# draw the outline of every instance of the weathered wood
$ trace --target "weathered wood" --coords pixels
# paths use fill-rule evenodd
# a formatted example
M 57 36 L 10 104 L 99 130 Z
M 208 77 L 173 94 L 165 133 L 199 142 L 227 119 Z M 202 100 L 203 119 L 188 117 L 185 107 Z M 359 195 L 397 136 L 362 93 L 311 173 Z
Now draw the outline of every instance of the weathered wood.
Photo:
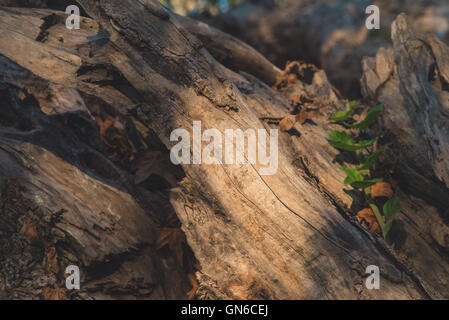
M 182 267 L 160 255 L 156 250 L 156 223 L 160 218 L 159 213 L 168 202 L 150 192 L 134 185 L 132 176 L 109 159 L 91 111 L 96 107 L 91 98 L 72 88 L 40 78 L 2 55 L 0 59 L 0 89 L 1 95 L 0 142 L 1 220 L 0 235 L 0 297 L 10 299 L 69 298 L 184 299 L 190 285 Z M 55 38 L 49 35 L 45 41 L 59 43 L 59 31 L 65 32 L 63 14 L 45 11 L 2 9 L 0 23 L 4 31 L 13 37 L 21 32 L 29 37 L 19 37 L 15 43 L 9 43 L 2 37 L 1 48 L 19 50 L 20 44 L 25 46 L 21 56 L 32 64 L 39 65 L 37 57 L 28 55 L 26 49 L 26 39 L 35 42 L 47 21 L 58 21 L 57 25 L 51 25 Z M 67 291 L 64 286 L 65 268 L 73 263 L 81 268 L 82 291 Z M 67 35 L 65 45 L 76 46 L 87 42 L 87 36 L 98 33 L 98 25 L 92 22 L 93 29 L 87 28 L 80 32 Z M 55 65 L 46 63 L 42 56 L 42 63 L 50 67 L 47 72 L 55 75 L 58 71 L 64 73 L 71 61 L 65 59 L 65 67 L 54 60 Z M 123 100 L 123 94 L 114 89 L 107 89 L 105 95 L 117 102 Z M 106 73 L 102 73 L 101 81 L 108 81 Z M 107 107 L 107 102 L 97 101 L 101 104 Z M 15 32 L 9 33 L 10 28 L 15 28 Z M 21 19 L 28 19 L 25 25 Z
M 428 201 L 441 209 L 444 216 L 448 216 L 449 212 L 445 212 L 449 206 L 448 198 L 449 176 L 449 134 L 448 130 L 449 120 L 449 94 L 448 89 L 449 73 L 448 48 L 434 34 L 422 35 L 415 31 L 403 14 L 394 23 L 392 29 L 393 49 L 387 50 L 381 49 L 375 58 L 366 58 L 363 63 L 364 73 L 362 80 L 363 94 L 368 99 L 379 101 L 385 105 L 385 111 L 382 122 L 386 129 L 385 140 L 390 140 L 393 144 L 390 149 L 397 159 L 395 169 L 400 176 L 401 181 L 409 192 Z
M 258 52 L 248 45 L 234 37 L 218 30 L 204 23 L 182 16 L 176 16 L 184 28 L 192 34 L 199 38 L 211 54 L 221 63 L 225 66 L 235 71 L 244 71 L 257 77 L 270 86 L 274 85 L 278 76 L 280 75 L 281 71 Z
M 284 67 L 286 61 L 302 60 L 317 64 L 321 68 L 325 70 L 331 82 L 347 96 L 360 97 L 360 78 L 362 74 L 361 61 L 364 56 L 374 56 L 379 48 L 390 46 L 391 24 L 399 12 L 405 12 L 413 19 L 413 24 L 423 31 L 434 32 L 449 44 L 449 6 L 446 0 L 401 0 L 379 1 L 357 0 L 353 1 L 339 0 L 330 1 L 322 0 L 288 0 L 268 1 L 245 1 L 225 14 L 211 17 L 199 17 L 209 24 L 235 36 L 255 48 L 277 66 Z M 380 8 L 380 30 L 368 30 L 365 26 L 366 8 L 373 4 Z
M 3 298 L 30 299 L 48 297 L 45 290 L 64 288 L 65 268 L 73 264 L 81 268 L 83 288 L 81 292 L 64 290 L 64 296 L 75 298 L 184 298 L 189 284 L 178 267 L 162 267 L 162 259 L 155 251 L 155 216 L 151 212 L 147 201 L 140 200 L 128 174 L 114 164 L 106 157 L 96 124 L 78 92 L 70 88 L 54 84 L 38 78 L 2 56 L 0 60 L 1 102 L 0 138 L 1 224 L 0 290 Z
M 260 165 L 182 165 L 186 177 L 170 192 L 170 201 L 180 220 L 188 242 L 201 266 L 196 275 L 200 283 L 199 298 L 248 298 L 387 299 L 440 298 L 449 296 L 448 279 L 449 266 L 444 252 L 434 244 L 434 240 L 444 241 L 448 230 L 431 203 L 400 193 L 404 209 L 394 246 L 387 245 L 381 238 L 367 232 L 352 219 L 361 198 L 343 186 L 344 175 L 338 168 L 338 151 L 327 145 L 326 130 L 337 127 L 327 121 L 327 116 L 341 105 L 323 71 L 313 72 L 311 79 L 300 79 L 277 93 L 248 73 L 238 74 L 218 63 L 199 40 L 185 30 L 176 18 L 155 3 L 149 6 L 147 1 L 97 1 L 81 0 L 83 7 L 94 20 L 83 18 L 80 31 L 69 31 L 63 25 L 63 14 L 44 10 L 0 9 L 0 28 L 9 31 L 0 40 L 0 54 L 53 86 L 72 92 L 90 110 L 93 96 L 124 117 L 130 117 L 150 145 L 155 138 L 144 135 L 153 131 L 168 149 L 175 144 L 168 139 L 174 129 L 183 128 L 191 132 L 193 120 L 201 120 L 203 129 L 267 129 L 260 116 L 281 117 L 288 112 L 290 95 L 304 94 L 319 110 L 311 123 L 296 124 L 293 131 L 279 134 L 279 171 L 270 177 L 259 175 Z M 114 169 L 123 180 L 113 179 L 104 186 L 104 177 L 95 175 L 85 177 L 94 187 L 84 184 L 86 189 L 78 201 L 57 202 L 65 197 L 56 192 L 67 188 L 65 180 L 55 182 L 49 197 L 54 201 L 53 211 L 64 209 L 76 213 L 61 216 L 71 230 L 70 217 L 83 219 L 75 238 L 68 238 L 65 245 L 76 248 L 90 239 L 101 216 L 99 207 L 89 207 L 83 212 L 75 207 L 88 204 L 87 194 L 97 198 L 120 192 L 131 210 L 110 209 L 121 217 L 120 227 L 108 236 L 102 232 L 97 236 L 105 241 L 100 249 L 88 244 L 89 251 L 71 250 L 74 259 L 83 261 L 83 268 L 95 268 L 95 262 L 110 254 L 121 257 L 139 244 L 147 244 L 148 256 L 136 256 L 159 266 L 166 277 L 172 271 L 181 288 L 165 294 L 145 295 L 154 298 L 174 297 L 183 291 L 183 274 L 173 266 L 167 269 L 154 251 L 154 224 L 142 213 L 147 193 L 135 189 L 126 170 Z M 0 166 L 2 174 L 34 187 L 25 194 L 26 198 L 37 199 L 38 195 L 50 191 L 37 181 L 58 179 L 45 173 L 64 170 L 69 178 L 83 168 L 73 155 L 72 160 L 58 154 L 61 143 L 52 148 L 31 140 L 31 146 L 14 160 L 3 154 L 9 167 Z M 13 170 L 28 153 L 36 158 L 36 148 L 49 159 L 62 158 L 59 170 L 52 169 L 52 161 L 32 162 L 42 179 Z M 381 290 L 367 290 L 364 285 L 365 269 L 371 263 L 381 268 Z M 86 279 L 88 286 L 114 279 L 114 275 L 99 275 L 104 268 L 98 268 L 93 279 Z M 99 33 L 100 25 L 108 34 L 107 41 L 100 44 L 88 37 Z M 50 135 L 62 140 L 67 133 L 49 130 L 43 136 L 43 141 Z M 100 285 L 95 296 L 84 290 L 80 297 L 101 297 L 106 289 Z M 126 268 L 143 270 L 140 259 Z M 102 222 L 107 233 L 112 222 L 107 220 Z M 432 225 L 423 223 L 429 215 L 434 217 Z M 23 150 L 12 143 L 4 143 L 14 150 Z M 2 139 L 9 137 L 9 129 L 2 131 Z M 25 14 L 29 23 L 19 24 Z M 169 284 L 153 281 L 166 289 Z M 116 288 L 124 287 L 120 279 Z M 100 142 L 89 147 L 100 148 Z M 126 266 L 119 260 L 119 269 Z M 36 108 L 43 110 L 43 102 Z M 12 270 L 13 262 L 5 270 Z

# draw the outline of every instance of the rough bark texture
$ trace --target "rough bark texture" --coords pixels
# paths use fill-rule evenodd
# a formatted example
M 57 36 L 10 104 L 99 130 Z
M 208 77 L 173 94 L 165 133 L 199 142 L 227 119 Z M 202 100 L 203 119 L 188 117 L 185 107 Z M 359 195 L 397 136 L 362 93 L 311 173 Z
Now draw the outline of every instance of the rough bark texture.
M 448 47 L 433 34 L 424 35 L 417 32 L 402 14 L 393 24 L 392 31 L 393 49 L 381 49 L 375 58 L 366 58 L 363 62 L 364 74 L 362 80 L 363 95 L 368 99 L 381 102 L 386 106 L 382 123 L 387 130 L 385 140 L 390 140 L 393 144 L 390 149 L 394 152 L 397 159 L 396 169 L 408 191 L 416 195 L 430 200 L 439 207 L 447 218 L 449 205 L 448 198 L 449 176 L 449 142 L 448 138 L 449 106 L 449 54 Z
M 211 54 L 225 66 L 235 71 L 243 71 L 252 74 L 269 85 L 274 85 L 281 72 L 279 68 L 276 67 L 257 51 L 245 43 L 202 22 L 193 20 L 187 17 L 177 16 L 177 18 L 186 30 L 199 38 Z
M 188 243 L 201 267 L 193 268 L 200 286 L 197 298 L 330 299 L 412 299 L 449 297 L 447 252 L 449 229 L 441 212 L 442 204 L 426 194 L 408 193 L 408 177 L 400 180 L 407 187 L 398 191 L 404 209 L 393 229 L 393 245 L 388 245 L 378 236 L 365 231 L 355 220 L 354 213 L 361 208 L 361 196 L 343 185 L 344 175 L 337 167 L 346 157 L 328 145 L 325 130 L 337 127 L 326 120 L 329 114 L 340 108 L 339 100 L 323 71 L 313 71 L 275 92 L 257 77 L 260 71 L 231 63 L 224 67 L 228 57 L 204 46 L 217 47 L 206 33 L 198 32 L 202 42 L 186 30 L 181 22 L 155 2 L 123 0 L 98 1 L 82 0 L 81 4 L 91 18 L 82 18 L 81 30 L 71 31 L 64 27 L 64 15 L 56 11 L 0 8 L 0 28 L 5 31 L 0 39 L 2 112 L 0 138 L 0 171 L 2 191 L 0 292 L 5 298 L 48 297 L 66 294 L 62 284 L 64 266 L 69 263 L 78 264 L 83 275 L 82 288 L 72 298 L 168 298 L 185 297 L 189 287 L 186 270 L 179 261 L 166 258 L 158 248 L 156 241 L 158 222 L 173 209 L 179 218 Z M 266 129 L 277 126 L 260 121 L 261 117 L 283 117 L 289 109 L 291 96 L 303 95 L 312 100 L 317 111 L 312 120 L 279 135 L 279 171 L 271 176 L 259 175 L 260 165 L 184 165 L 179 173 L 166 161 L 158 173 L 139 183 L 124 159 L 110 154 L 93 119 L 100 108 L 121 119 L 126 136 L 138 153 L 149 149 L 164 152 L 175 143 L 168 140 L 173 129 L 184 128 L 191 132 L 193 120 L 201 120 L 203 129 Z M 437 179 L 447 179 L 447 162 L 437 160 L 449 149 L 437 149 L 444 144 L 447 117 L 440 117 L 438 126 L 427 126 L 435 113 L 446 113 L 438 101 L 429 99 L 427 104 L 414 108 L 427 133 L 434 137 L 422 146 L 422 157 L 431 156 L 425 176 L 429 186 L 447 195 L 447 186 Z M 414 35 L 404 27 L 404 17 L 399 17 L 393 36 L 398 74 L 409 72 L 400 39 Z M 364 284 L 365 268 L 372 263 L 381 267 L 381 290 L 367 290 Z M 446 78 L 445 45 L 433 37 L 433 51 L 441 78 Z M 416 99 L 420 89 L 407 78 L 401 81 L 399 96 L 407 94 Z M 157 177 L 168 180 L 169 192 L 154 191 Z M 425 97 L 432 97 L 433 89 L 426 85 Z M 173 187 L 175 178 L 181 182 Z

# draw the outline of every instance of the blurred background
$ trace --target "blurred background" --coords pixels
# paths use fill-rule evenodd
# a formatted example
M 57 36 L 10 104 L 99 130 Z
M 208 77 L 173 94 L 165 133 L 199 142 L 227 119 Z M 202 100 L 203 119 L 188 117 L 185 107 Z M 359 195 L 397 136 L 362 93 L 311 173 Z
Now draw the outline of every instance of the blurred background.
M 362 72 L 361 64 L 363 56 L 374 56 L 380 47 L 390 47 L 391 24 L 399 13 L 404 12 L 411 17 L 417 29 L 423 32 L 433 32 L 449 44 L 449 0 L 380 0 L 376 1 L 366 0 L 160 0 L 164 5 L 176 13 L 189 16 L 202 21 L 235 36 L 253 46 L 278 67 L 283 69 L 288 61 L 297 60 L 304 60 L 315 64 L 326 71 L 330 81 L 346 95 L 352 98 L 360 97 L 360 87 L 359 82 Z M 380 30 L 369 30 L 365 27 L 366 9 L 372 3 L 380 8 Z
M 159 0 L 163 5 L 170 9 L 174 12 L 181 15 L 193 15 L 198 14 L 207 13 L 211 15 L 216 15 L 228 12 L 230 8 L 234 7 L 238 4 L 242 2 L 242 0 Z

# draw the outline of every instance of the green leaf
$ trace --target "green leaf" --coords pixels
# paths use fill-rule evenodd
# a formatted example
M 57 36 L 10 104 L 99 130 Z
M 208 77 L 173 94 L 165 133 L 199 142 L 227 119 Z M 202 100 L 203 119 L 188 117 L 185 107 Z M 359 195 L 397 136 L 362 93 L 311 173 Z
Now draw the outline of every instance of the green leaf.
M 396 197 L 395 197 L 386 202 L 384 206 L 383 207 L 384 216 L 386 217 L 386 221 L 385 226 L 383 231 L 384 235 L 385 239 L 390 230 L 392 226 L 394 219 L 395 215 L 403 209 L 401 204 L 398 198 Z
M 329 137 L 332 141 L 339 142 L 350 145 L 354 145 L 355 144 L 353 139 L 349 134 L 344 131 L 330 130 L 328 130 L 327 133 Z
M 370 187 L 370 186 L 383 181 L 383 179 L 370 179 L 372 180 L 357 181 L 353 182 L 350 184 L 352 187 L 362 189 Z
M 361 102 L 357 100 L 349 102 L 349 106 L 350 110 L 353 109 L 355 110 L 361 106 Z
M 329 142 L 330 145 L 338 149 L 340 149 L 348 151 L 356 151 L 364 148 L 375 143 L 376 139 L 366 141 L 362 141 L 357 145 L 355 145 L 355 143 L 352 137 L 347 133 L 343 131 L 329 130 L 327 133 L 331 140 Z
M 327 133 L 330 139 L 329 144 L 336 148 L 348 151 L 354 151 L 358 150 L 358 148 L 355 144 L 353 139 L 350 135 L 343 131 L 329 130 Z
M 383 208 L 383 212 L 387 220 L 388 221 L 393 220 L 396 214 L 402 210 L 403 208 L 398 198 L 396 197 L 389 200 L 384 204 Z
M 335 148 L 347 151 L 356 151 L 360 149 L 358 146 L 354 145 L 350 145 L 339 142 L 331 141 L 329 141 L 329 144 Z
M 384 229 L 383 230 L 385 240 L 388 234 L 391 229 L 393 221 L 394 220 L 392 220 L 388 221 L 385 225 Z
M 372 125 L 375 121 L 377 117 L 382 110 L 383 109 L 383 105 L 377 105 L 368 111 L 367 115 L 366 115 L 365 119 L 358 123 L 352 124 L 344 123 L 349 127 L 359 129 L 365 129 Z
M 344 120 L 350 117 L 353 113 L 354 112 L 348 111 L 349 112 L 342 111 L 338 111 L 334 113 L 328 118 L 329 120 L 338 121 Z
M 357 169 L 346 168 L 340 167 L 339 169 L 346 173 L 347 175 L 347 176 L 344 181 L 345 186 L 346 185 L 351 184 L 357 182 L 363 182 L 364 178 L 363 177 Z
M 373 165 L 378 159 L 380 155 L 384 152 L 384 149 L 380 149 L 375 151 L 371 154 L 370 154 L 366 160 L 366 162 L 361 165 L 358 169 L 359 170 L 366 170 L 370 169 Z
M 365 148 L 375 143 L 376 141 L 376 139 L 371 139 L 373 140 L 366 140 L 359 142 L 358 146 L 360 149 Z
M 352 116 L 357 108 L 359 107 L 361 103 L 358 101 L 352 101 L 347 104 L 349 110 L 347 111 L 338 111 L 332 114 L 329 118 L 331 120 L 336 121 L 340 121 L 345 120 Z

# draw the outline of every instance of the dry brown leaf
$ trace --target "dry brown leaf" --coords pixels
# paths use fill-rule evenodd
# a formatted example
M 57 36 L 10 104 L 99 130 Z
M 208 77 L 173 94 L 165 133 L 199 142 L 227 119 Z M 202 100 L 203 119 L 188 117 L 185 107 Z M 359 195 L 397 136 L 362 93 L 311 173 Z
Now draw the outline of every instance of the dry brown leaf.
M 106 131 L 112 126 L 115 120 L 114 118 L 108 115 L 106 119 L 104 121 L 100 118 L 99 117 L 96 119 L 98 124 L 100 128 L 100 134 L 102 137 L 104 136 Z
M 58 256 L 55 247 L 50 247 L 46 249 L 46 259 L 47 267 L 49 268 L 56 273 L 59 273 L 60 270 L 59 269 Z
M 44 299 L 47 300 L 68 300 L 67 296 L 66 295 L 66 289 L 62 288 L 44 288 L 43 291 Z
M 188 277 L 190 284 L 191 282 L 192 288 L 188 293 L 188 298 L 189 300 L 193 300 L 194 299 L 197 292 L 199 288 L 199 284 L 194 274 L 195 273 L 190 273 L 189 272 Z
M 295 104 L 299 104 L 301 103 L 301 99 L 299 95 L 291 95 L 293 96 L 289 96 L 291 97 L 289 98 L 292 103 Z
M 294 104 L 300 104 L 300 105 L 309 103 L 313 103 L 313 100 L 312 100 L 308 98 L 303 94 L 299 95 L 293 95 L 289 97 L 290 101 Z
M 183 264 L 183 246 L 186 241 L 185 235 L 183 231 L 179 228 L 159 228 L 158 236 L 156 244 L 156 248 L 159 249 L 163 248 L 164 246 L 168 246 L 173 253 L 177 262 L 181 265 Z
M 375 232 L 380 233 L 381 231 L 380 227 L 374 213 L 371 208 L 367 208 L 360 210 L 357 214 L 357 219 L 359 223 L 370 231 L 370 232 L 375 233 Z
M 386 197 L 390 199 L 393 197 L 393 192 L 392 188 L 390 184 L 385 182 L 379 182 L 374 185 L 371 186 L 371 191 L 370 189 L 371 197 L 373 198 L 382 197 Z
M 282 119 L 279 124 L 280 130 L 283 131 L 288 131 L 292 129 L 295 124 L 297 120 L 295 115 L 288 115 Z
M 300 123 L 300 124 L 304 124 L 305 123 L 307 119 L 311 119 L 312 115 L 313 114 L 309 112 L 305 109 L 301 109 L 299 113 L 296 116 L 296 121 Z
M 136 170 L 135 177 L 135 184 L 139 184 L 147 180 L 150 176 L 154 174 L 159 176 L 165 179 L 171 187 L 177 186 L 177 180 L 173 173 L 173 170 L 169 155 L 157 150 L 146 150 L 143 154 L 139 155 L 133 165 L 133 169 Z
M 288 86 L 290 84 L 292 84 L 298 81 L 298 79 L 296 75 L 294 74 L 290 74 L 288 77 L 287 82 Z
M 163 212 L 165 212 L 165 214 L 159 226 L 161 228 L 175 228 L 180 226 L 180 222 L 178 217 L 172 206 L 168 203 L 163 206 Z
M 30 240 L 33 241 L 38 241 L 39 239 L 39 234 L 36 225 L 32 219 L 28 216 L 27 216 L 21 228 L 20 233 L 22 234 Z
M 389 173 L 388 171 L 388 180 L 392 187 L 395 188 L 399 185 L 399 180 L 395 179 L 390 171 Z
M 283 71 L 279 75 L 273 88 L 274 90 L 278 90 L 290 84 L 298 81 L 299 78 L 303 82 L 308 75 L 309 79 L 315 72 L 319 71 L 317 67 L 311 64 L 304 63 L 299 61 L 294 61 L 288 63 Z

